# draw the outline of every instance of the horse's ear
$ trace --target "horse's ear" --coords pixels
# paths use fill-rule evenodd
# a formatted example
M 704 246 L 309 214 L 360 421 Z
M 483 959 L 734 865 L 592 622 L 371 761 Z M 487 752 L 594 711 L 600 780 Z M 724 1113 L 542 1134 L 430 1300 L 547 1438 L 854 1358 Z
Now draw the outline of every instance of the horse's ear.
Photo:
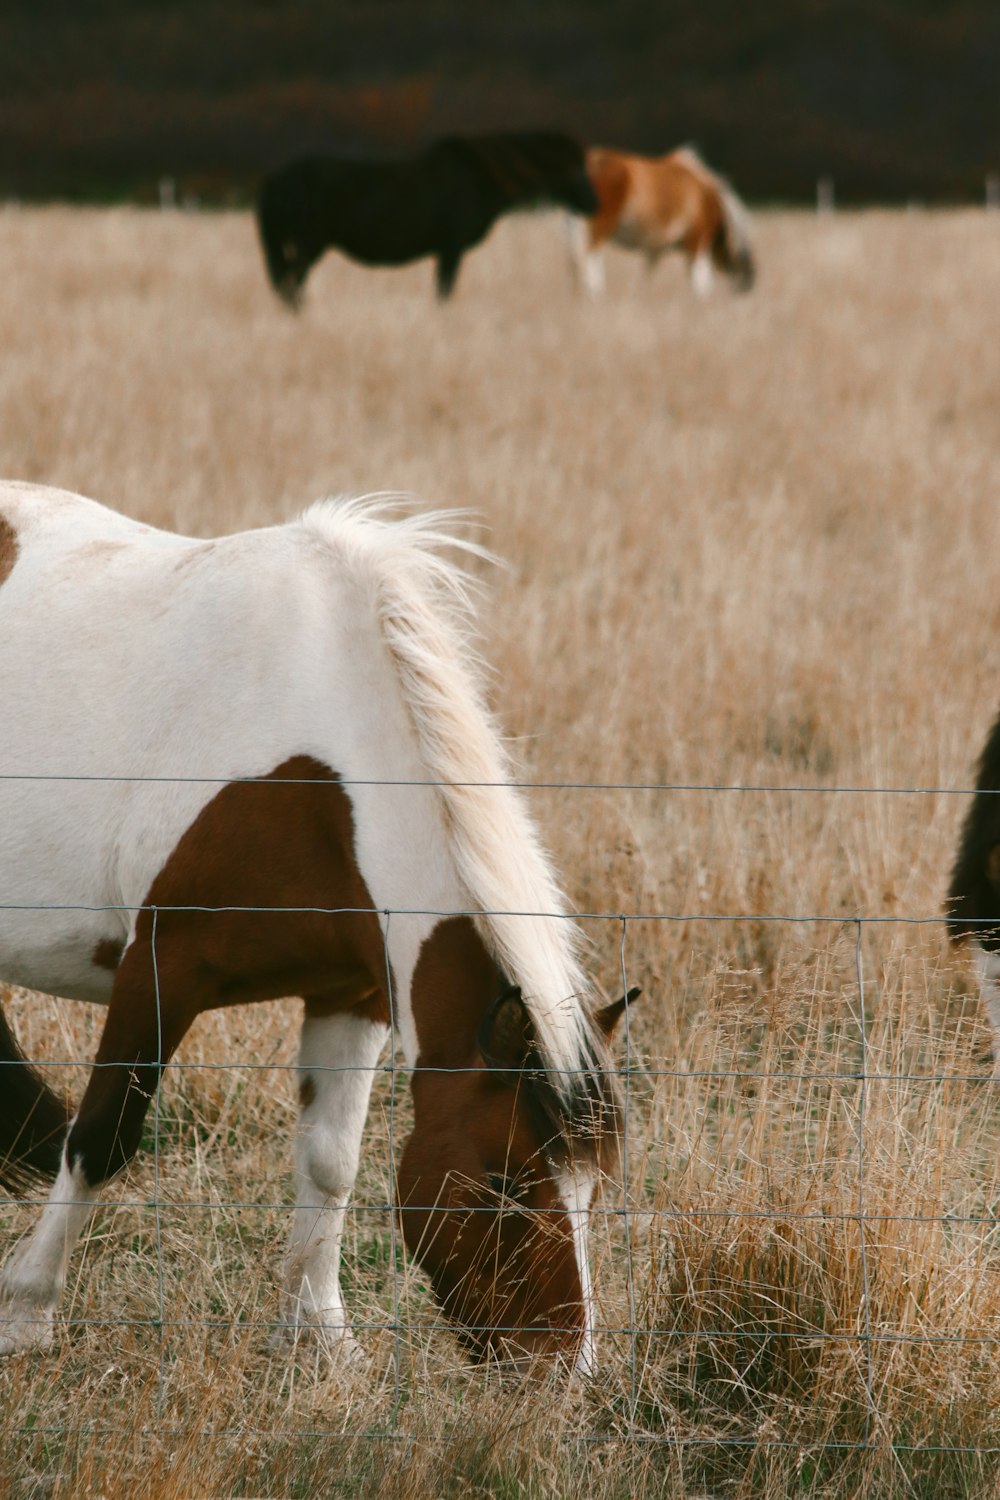
M 526 1065 L 534 1043 L 533 1026 L 520 989 L 514 985 L 502 993 L 482 1022 L 478 1034 L 479 1049 L 488 1068 L 511 1072 L 522 1070 Z
M 625 996 L 598 1011 L 594 1018 L 597 1027 L 606 1040 L 610 1041 L 620 1021 L 628 1008 L 642 993 L 640 988 L 634 987 L 629 990 Z

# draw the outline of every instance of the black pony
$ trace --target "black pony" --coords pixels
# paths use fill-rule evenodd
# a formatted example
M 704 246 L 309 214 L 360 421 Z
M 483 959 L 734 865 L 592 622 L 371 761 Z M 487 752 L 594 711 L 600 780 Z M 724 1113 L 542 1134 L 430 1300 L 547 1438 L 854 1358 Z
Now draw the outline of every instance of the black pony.
M 557 132 L 502 132 L 464 137 L 445 136 L 412 157 L 391 161 L 343 157 L 305 157 L 294 161 L 264 178 L 258 202 L 258 225 L 270 279 L 278 293 L 295 308 L 310 269 L 328 248 L 335 247 L 364 264 L 393 266 L 434 255 L 438 296 L 445 299 L 452 292 L 463 253 L 483 240 L 498 217 L 510 211 L 548 202 L 581 214 L 593 214 L 599 205 L 586 172 L 582 149 L 574 139 Z
M 946 908 L 949 937 L 954 944 L 970 943 L 980 990 L 993 1030 L 994 1069 L 1000 1074 L 1000 717 L 996 718 L 979 760 L 975 794 L 966 814 L 949 887 Z

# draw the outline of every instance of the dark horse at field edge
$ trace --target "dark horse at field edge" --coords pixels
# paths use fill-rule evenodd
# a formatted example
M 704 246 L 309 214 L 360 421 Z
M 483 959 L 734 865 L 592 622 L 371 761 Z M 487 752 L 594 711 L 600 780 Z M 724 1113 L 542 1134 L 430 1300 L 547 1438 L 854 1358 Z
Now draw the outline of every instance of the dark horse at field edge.
M 273 287 L 291 307 L 298 307 L 307 274 L 329 247 L 369 266 L 398 266 L 429 256 L 436 257 L 436 290 L 442 300 L 452 293 L 463 255 L 486 237 L 496 220 L 506 213 L 548 203 L 586 216 L 598 210 L 597 196 L 586 172 L 583 150 L 575 140 L 559 132 L 498 132 L 440 138 L 413 156 L 386 161 L 340 156 L 313 156 L 297 159 L 265 177 L 258 197 L 257 220 L 267 268 Z

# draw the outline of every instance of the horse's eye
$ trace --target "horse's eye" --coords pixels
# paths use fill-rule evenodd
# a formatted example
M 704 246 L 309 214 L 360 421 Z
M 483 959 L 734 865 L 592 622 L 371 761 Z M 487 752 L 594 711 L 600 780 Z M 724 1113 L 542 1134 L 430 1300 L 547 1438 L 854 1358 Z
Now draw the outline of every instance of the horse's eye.
M 521 1203 L 525 1201 L 531 1185 L 530 1180 L 523 1177 L 509 1176 L 499 1173 L 488 1173 L 487 1182 L 491 1192 L 500 1198 L 510 1203 Z

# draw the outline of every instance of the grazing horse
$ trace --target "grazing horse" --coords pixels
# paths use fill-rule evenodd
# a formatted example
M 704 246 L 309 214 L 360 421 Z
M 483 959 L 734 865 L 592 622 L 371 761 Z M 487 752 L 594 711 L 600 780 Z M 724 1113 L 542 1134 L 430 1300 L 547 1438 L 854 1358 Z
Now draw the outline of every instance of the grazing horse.
M 384 502 L 321 502 L 289 524 L 204 541 L 163 533 L 63 490 L 0 484 L 0 699 L 4 706 L 3 775 L 0 779 L 0 976 L 18 985 L 108 1006 L 95 1066 L 72 1121 L 0 1022 L 0 1176 L 14 1192 L 42 1174 L 56 1179 L 37 1223 L 0 1272 L 0 1353 L 48 1345 L 70 1253 L 105 1183 L 130 1162 L 162 1071 L 195 1018 L 207 1009 L 292 995 L 303 996 L 295 1205 L 280 1320 L 292 1336 L 310 1329 L 332 1353 L 354 1348 L 339 1284 L 340 1240 L 374 1073 L 391 1031 L 399 1038 L 412 1074 L 414 1125 L 397 1170 L 403 1236 L 474 1356 L 519 1360 L 549 1355 L 586 1368 L 594 1357 L 586 1233 L 593 1191 L 619 1130 L 618 1088 L 607 1066 L 607 1042 L 627 1002 L 595 1007 L 580 967 L 577 935 L 488 715 L 469 638 L 467 576 L 441 549 L 453 545 L 440 516 L 398 515 Z
M 592 295 L 604 289 L 604 268 L 601 250 L 607 240 L 644 253 L 651 271 L 664 253 L 677 248 L 686 254 L 693 289 L 702 297 L 711 290 L 713 265 L 731 276 L 737 289 L 749 291 L 755 280 L 755 270 L 746 208 L 726 182 L 710 170 L 691 148 L 682 148 L 660 158 L 651 158 L 596 147 L 586 152 L 587 171 L 600 204 L 586 224 L 570 224 L 575 268 Z
M 270 281 L 289 306 L 298 307 L 307 273 L 328 248 L 336 248 L 365 265 L 397 266 L 429 256 L 437 257 L 436 288 L 442 300 L 452 293 L 463 254 L 483 240 L 500 215 L 547 202 L 581 215 L 597 209 L 597 199 L 586 172 L 582 148 L 574 139 L 557 132 L 501 132 L 490 134 L 442 137 L 412 157 L 391 161 L 332 156 L 299 158 L 263 179 L 256 215 Z
M 970 941 L 980 990 L 993 1032 L 993 1051 L 995 1070 L 1000 1073 L 1000 716 L 991 730 L 979 760 L 975 794 L 965 819 L 950 882 L 946 906 L 949 937 L 955 945 Z

